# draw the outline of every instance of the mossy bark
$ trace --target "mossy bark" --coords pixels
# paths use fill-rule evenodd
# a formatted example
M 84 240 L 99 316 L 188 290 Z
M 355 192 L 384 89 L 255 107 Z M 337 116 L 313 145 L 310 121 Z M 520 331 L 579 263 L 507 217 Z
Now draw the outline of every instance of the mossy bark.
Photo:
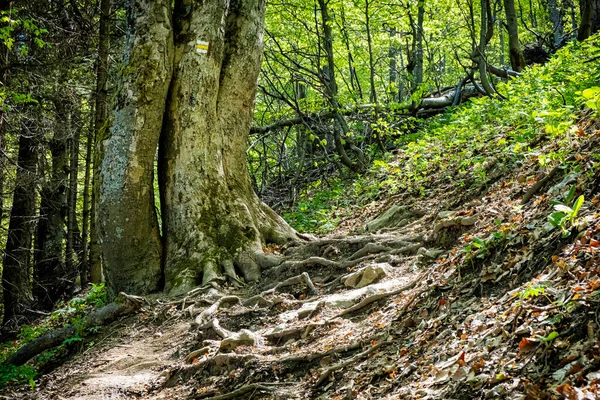
M 114 120 L 107 139 L 102 143 L 104 155 L 100 173 L 100 181 L 98 230 L 101 244 L 105 278 L 112 291 L 141 294 L 159 290 L 162 274 L 162 242 L 159 232 L 153 189 L 153 165 L 160 134 L 168 88 L 172 73 L 172 57 L 173 53 L 171 4 L 170 0 L 133 0 L 128 5 L 128 25 L 127 50 L 123 68 L 121 72 Z
M 264 241 L 282 241 L 295 236 L 295 232 L 278 216 L 260 201 L 253 191 L 246 164 L 245 150 L 252 119 L 257 79 L 261 63 L 265 0 L 211 0 L 201 3 L 188 0 L 180 0 L 175 3 L 175 66 L 159 155 L 163 226 L 165 238 L 165 276 L 166 290 L 172 293 L 183 292 L 201 283 L 227 276 L 235 280 L 238 272 L 250 281 L 259 279 L 260 269 L 253 260 L 252 253 L 261 252 Z
M 247 168 L 245 152 L 252 119 L 255 93 L 262 55 L 265 0 L 209 0 L 202 2 L 190 0 L 176 0 L 171 27 L 171 16 L 161 10 L 170 10 L 170 1 L 155 2 L 135 0 L 128 13 L 130 23 L 134 28 L 129 40 L 129 56 L 110 138 L 105 143 L 106 154 L 102 169 L 102 188 L 100 201 L 102 242 L 107 282 L 113 290 L 143 293 L 160 287 L 160 265 L 162 250 L 153 203 L 152 182 L 153 162 L 159 131 L 162 125 L 159 154 L 159 179 L 164 250 L 163 270 L 165 289 L 171 293 L 182 293 L 201 283 L 227 277 L 236 282 L 240 273 L 248 282 L 259 279 L 262 247 L 265 242 L 283 242 L 296 237 L 295 231 L 258 199 L 252 188 Z

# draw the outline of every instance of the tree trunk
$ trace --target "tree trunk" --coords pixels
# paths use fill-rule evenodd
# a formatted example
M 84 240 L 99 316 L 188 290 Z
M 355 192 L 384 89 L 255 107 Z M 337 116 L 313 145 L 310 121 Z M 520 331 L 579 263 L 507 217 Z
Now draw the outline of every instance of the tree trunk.
M 414 56 L 415 60 L 413 82 L 413 91 L 417 90 L 418 86 L 423 82 L 423 34 L 424 12 L 424 0 L 419 0 L 418 3 L 417 26 L 416 27 L 416 40 L 415 42 L 416 46 L 414 50 Z
M 82 289 L 86 287 L 90 280 L 90 262 L 88 256 L 88 237 L 90 221 L 90 198 L 91 180 L 92 158 L 94 138 L 95 137 L 94 133 L 93 124 L 91 124 L 86 141 L 86 150 L 85 169 L 83 195 L 82 227 L 81 240 L 82 253 L 81 258 L 81 267 L 80 276 Z
M 114 119 L 108 138 L 101 143 L 103 156 L 100 174 L 100 194 L 98 198 L 98 230 L 101 247 L 105 278 L 113 294 L 123 291 L 128 293 L 143 294 L 159 290 L 162 276 L 162 246 L 154 200 L 153 174 L 155 157 L 159 139 L 173 62 L 173 34 L 171 24 L 171 0 L 131 0 L 127 10 L 128 31 L 127 40 L 127 50 L 121 75 Z M 192 98 L 196 93 L 189 93 Z M 192 182 L 187 182 L 188 189 Z
M 17 318 L 22 317 L 26 310 L 33 302 L 32 288 L 30 282 L 30 264 L 31 246 L 35 215 L 36 193 L 36 168 L 37 162 L 36 151 L 37 143 L 35 122 L 28 121 L 23 123 L 19 139 L 18 166 L 16 176 L 16 184 L 14 192 L 5 253 L 3 262 L 2 279 L 4 302 L 4 313 L 3 326 L 13 321 L 18 323 Z
M 76 110 L 73 116 L 74 122 L 71 137 L 69 143 L 70 160 L 69 173 L 68 207 L 67 220 L 67 237 L 65 258 L 66 266 L 66 270 L 69 274 L 73 273 L 75 276 L 80 270 L 79 263 L 75 264 L 75 253 L 77 249 L 82 250 L 76 244 L 76 236 L 78 235 L 77 212 L 77 192 L 78 182 L 79 160 L 79 149 L 81 128 L 80 121 L 79 110 Z M 84 288 L 87 282 L 81 282 L 81 287 Z
M 390 31 L 390 36 L 391 42 L 390 46 L 388 50 L 389 68 L 389 101 L 394 102 L 398 101 L 397 72 L 397 59 L 396 57 L 397 53 L 397 49 L 394 44 L 393 41 L 396 34 L 396 31 L 393 27 Z
M 358 170 L 364 166 L 364 161 L 362 152 L 358 149 L 346 135 L 349 129 L 343 116 L 339 111 L 340 107 L 338 99 L 338 89 L 335 74 L 335 64 L 333 50 L 333 40 L 332 23 L 326 0 L 319 0 L 319 5 L 322 19 L 323 39 L 323 46 L 327 59 L 327 68 L 323 74 L 323 82 L 325 89 L 327 99 L 335 115 L 333 126 L 334 139 L 336 151 L 344 165 L 353 170 Z M 360 165 L 356 165 L 348 155 L 344 147 L 344 141 L 347 142 L 357 157 Z
M 489 31 L 488 30 L 488 0 L 481 0 L 481 21 L 478 53 L 474 59 L 477 61 L 479 69 L 481 83 L 487 95 L 492 96 L 495 92 L 489 81 L 487 72 L 486 49 Z M 509 1 L 511 0 L 504 0 Z
M 507 28 L 509 36 L 509 53 L 512 69 L 517 72 L 521 72 L 525 68 L 526 64 L 523 55 L 520 44 L 518 32 L 517 17 L 514 0 L 504 0 Z
M 49 146 L 52 159 L 52 167 L 50 175 L 43 187 L 41 194 L 40 211 L 40 218 L 38 223 L 35 248 L 36 249 L 33 292 L 39 307 L 45 310 L 50 310 L 63 294 L 72 292 L 75 277 L 70 272 L 65 270 L 65 263 L 63 242 L 65 238 L 65 220 L 67 213 L 67 182 L 69 169 L 67 145 L 71 123 L 70 116 L 69 103 L 64 101 L 64 93 L 56 93 L 60 97 L 55 100 L 56 114 L 56 121 L 54 129 L 54 136 L 50 142 Z
M 92 188 L 92 197 L 90 207 L 90 251 L 89 258 L 90 278 L 91 282 L 98 284 L 102 281 L 103 277 L 97 222 L 96 218 L 100 184 L 99 179 L 99 171 L 102 160 L 102 155 L 100 143 L 105 139 L 108 126 L 107 110 L 108 104 L 107 86 L 108 78 L 110 40 L 110 22 L 111 0 L 100 0 L 100 18 L 98 51 L 95 99 L 94 130 L 92 143 L 94 148 L 93 155 L 88 142 L 88 156 L 93 157 Z M 86 241 L 83 241 L 83 247 L 87 246 Z
M 548 0 L 547 4 L 550 18 L 553 26 L 553 44 L 554 48 L 558 48 L 561 43 L 562 37 L 564 33 L 563 17 L 561 11 L 558 6 L 557 0 Z
M 278 216 L 258 199 L 252 188 L 247 168 L 245 151 L 253 114 L 255 92 L 262 54 L 265 0 L 209 0 L 202 4 L 189 0 L 178 0 L 175 4 L 175 66 L 167 110 L 166 122 L 159 153 L 162 214 L 165 239 L 165 289 L 171 293 L 186 292 L 201 281 L 205 283 L 226 276 L 235 282 L 238 270 L 248 282 L 260 278 L 260 269 L 256 259 L 262 252 L 264 242 L 284 242 L 295 237 L 295 232 Z
M 377 102 L 377 96 L 375 84 L 375 72 L 374 59 L 372 45 L 371 28 L 370 23 L 369 0 L 365 0 L 365 8 L 366 28 L 368 49 L 369 61 L 370 92 L 370 102 L 376 104 Z
M 580 8 L 581 20 L 580 25 L 578 31 L 578 40 L 582 41 L 590 37 L 592 33 L 592 22 L 594 11 L 594 0 L 580 0 Z

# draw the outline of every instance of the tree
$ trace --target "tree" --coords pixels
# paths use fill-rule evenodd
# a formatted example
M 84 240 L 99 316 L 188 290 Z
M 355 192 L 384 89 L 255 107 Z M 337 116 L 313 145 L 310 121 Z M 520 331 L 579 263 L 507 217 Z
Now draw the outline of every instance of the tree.
M 113 290 L 143 293 L 159 289 L 163 273 L 166 290 L 172 293 L 185 292 L 199 283 L 226 277 L 236 282 L 238 270 L 249 282 L 259 278 L 263 242 L 282 242 L 295 237 L 295 232 L 278 216 L 258 199 L 252 188 L 245 160 L 245 151 L 252 118 L 253 105 L 262 52 L 262 35 L 265 4 L 263 0 L 206 1 L 203 5 L 191 0 L 177 0 L 171 17 L 170 1 L 131 0 L 127 8 L 129 26 L 127 60 L 121 79 L 114 123 L 103 146 L 105 154 L 100 173 L 99 228 L 107 282 Z M 154 204 L 153 187 L 154 156 L 162 130 L 159 158 L 164 253 Z
M 521 48 L 518 31 L 517 17 L 514 0 L 504 0 L 504 4 L 507 28 L 509 37 L 509 53 L 512 69 L 517 72 L 521 72 L 526 66 L 525 60 Z
M 21 122 L 21 132 L 19 138 L 19 147 L 17 165 L 16 186 L 14 190 L 6 248 L 3 261 L 2 282 L 4 301 L 4 316 L 3 325 L 6 325 L 14 319 L 25 314 L 26 310 L 32 305 L 33 301 L 32 289 L 30 281 L 30 263 L 32 238 L 35 215 L 36 193 L 35 189 L 36 181 L 36 167 L 37 163 L 36 150 L 38 141 L 35 120 L 26 120 Z

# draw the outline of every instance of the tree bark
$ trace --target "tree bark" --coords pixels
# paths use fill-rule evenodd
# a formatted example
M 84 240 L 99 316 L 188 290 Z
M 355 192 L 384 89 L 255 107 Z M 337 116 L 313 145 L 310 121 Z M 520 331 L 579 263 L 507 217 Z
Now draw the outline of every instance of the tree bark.
M 17 318 L 22 317 L 33 302 L 32 288 L 30 282 L 30 261 L 33 230 L 35 216 L 36 194 L 36 167 L 37 163 L 36 156 L 37 139 L 36 124 L 32 121 L 22 122 L 21 133 L 19 139 L 18 165 L 10 219 L 5 253 L 3 262 L 2 279 L 4 302 L 4 313 L 3 326 L 16 321 Z
M 580 25 L 578 31 L 578 40 L 582 41 L 590 37 L 592 33 L 592 22 L 594 11 L 594 0 L 580 0 L 580 8 L 581 20 Z
M 67 182 L 69 170 L 67 144 L 71 124 L 70 117 L 69 102 L 64 101 L 65 94 L 59 91 L 55 100 L 56 116 L 56 121 L 54 129 L 54 136 L 50 142 L 49 147 L 52 158 L 52 165 L 50 175 L 41 191 L 40 218 L 37 227 L 33 293 L 39 307 L 45 310 L 50 310 L 63 294 L 72 292 L 75 276 L 65 269 L 65 260 L 63 243 L 65 238 L 65 221 L 67 213 Z
M 259 280 L 260 268 L 256 260 L 265 242 L 283 242 L 296 237 L 294 231 L 278 216 L 258 199 L 252 188 L 246 164 L 245 151 L 253 113 L 255 92 L 262 54 L 265 0 L 208 0 L 202 4 L 189 0 L 177 0 L 175 4 L 175 69 L 171 85 L 164 130 L 159 153 L 159 162 L 163 227 L 165 238 L 165 290 L 171 293 L 185 292 L 200 283 L 226 277 L 235 281 L 239 271 L 247 281 Z
M 506 21 L 509 38 L 509 53 L 512 69 L 517 72 L 522 72 L 526 65 L 521 48 L 518 32 L 517 17 L 514 0 L 504 0 L 504 4 L 506 17 Z
M 159 290 L 162 276 L 162 246 L 154 200 L 153 172 L 155 156 L 161 130 L 168 88 L 172 73 L 173 59 L 173 33 L 171 23 L 171 0 L 133 0 L 128 4 L 127 15 L 128 24 L 127 47 L 123 69 L 120 77 L 119 90 L 113 124 L 107 139 L 101 143 L 103 158 L 99 177 L 101 190 L 98 199 L 98 230 L 101 247 L 105 278 L 113 294 L 123 291 L 130 293 L 143 294 Z
M 81 250 L 76 244 L 76 236 L 78 236 L 77 210 L 77 206 L 79 159 L 79 148 L 81 132 L 79 110 L 73 112 L 74 127 L 70 136 L 69 145 L 70 160 L 69 173 L 68 205 L 67 222 L 67 237 L 65 257 L 66 269 L 67 273 L 72 274 L 75 278 L 80 271 L 79 267 L 80 263 L 75 263 L 75 253 Z M 87 282 L 81 282 L 82 289 Z
M 377 96 L 375 84 L 375 70 L 371 32 L 370 21 L 369 0 L 365 0 L 365 10 L 366 28 L 368 49 L 369 61 L 370 92 L 370 102 L 377 104 Z
M 413 82 L 413 91 L 417 90 L 418 86 L 423 82 L 423 34 L 424 12 L 424 0 L 419 0 L 418 3 L 417 19 L 416 36 L 415 61 L 414 73 Z
M 102 155 L 100 143 L 105 139 L 108 126 L 108 95 L 107 90 L 109 59 L 110 39 L 110 22 L 111 0 L 100 0 L 100 11 L 98 51 L 94 114 L 94 133 L 88 140 L 88 147 L 86 157 L 90 157 L 90 162 L 93 158 L 92 175 L 92 193 L 90 206 L 90 238 L 89 259 L 90 281 L 98 285 L 103 279 L 102 265 L 96 217 L 100 186 L 99 179 L 99 171 L 102 160 Z M 82 246 L 87 247 L 87 234 Z M 86 182 L 89 182 L 90 177 L 88 175 Z M 84 195 L 84 209 L 86 204 Z

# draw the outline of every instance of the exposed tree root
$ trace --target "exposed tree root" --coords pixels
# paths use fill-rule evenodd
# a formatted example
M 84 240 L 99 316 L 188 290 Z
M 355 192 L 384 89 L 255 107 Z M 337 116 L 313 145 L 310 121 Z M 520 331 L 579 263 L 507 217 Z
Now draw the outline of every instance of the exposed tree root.
M 316 352 L 300 355 L 289 356 L 281 358 L 276 362 L 282 363 L 286 363 L 307 362 L 312 361 L 332 355 L 346 352 L 354 350 L 361 347 L 364 343 L 358 342 L 350 344 L 336 347 L 323 352 Z
M 420 280 L 419 278 L 412 282 L 402 287 L 392 291 L 383 293 L 378 293 L 368 297 L 364 299 L 359 303 L 351 307 L 345 309 L 339 313 L 335 315 L 332 319 L 338 318 L 351 313 L 359 310 L 376 301 L 395 295 L 399 294 L 406 290 L 414 288 Z
M 279 331 L 276 331 L 262 335 L 268 340 L 271 341 L 287 340 L 290 338 L 302 337 L 303 338 L 307 337 L 310 332 L 316 328 L 322 326 L 326 324 L 325 322 L 312 322 L 308 324 L 298 327 L 291 328 Z
M 161 386 L 166 387 L 172 387 L 181 382 L 185 382 L 198 372 L 202 370 L 207 370 L 213 375 L 217 375 L 232 371 L 243 366 L 247 362 L 258 359 L 258 356 L 251 354 L 220 353 L 194 364 L 182 366 L 174 369 L 166 376 L 164 381 Z
M 88 314 L 83 320 L 83 326 L 77 327 L 70 325 L 58 330 L 53 331 L 41 336 L 17 351 L 12 355 L 6 359 L 5 364 L 10 364 L 18 366 L 23 364 L 35 356 L 46 350 L 57 346 L 63 343 L 67 339 L 74 336 L 78 331 L 77 329 L 87 329 L 92 327 L 101 326 L 111 323 L 121 316 L 138 311 L 146 301 L 141 297 L 129 295 L 120 292 L 115 301 L 99 309 Z
M 278 284 L 271 290 L 274 292 L 281 288 L 295 285 L 304 283 L 307 287 L 309 294 L 316 294 L 316 289 L 307 272 L 303 272 L 302 274 L 289 278 Z M 262 293 L 265 294 L 269 292 L 269 291 Z
M 380 342 L 370 347 L 366 350 L 360 353 L 345 361 L 328 368 L 323 372 L 321 374 L 315 384 L 315 388 L 319 387 L 330 375 L 336 371 L 340 370 L 358 361 L 362 358 L 370 354 L 375 351 L 388 342 Z
M 269 392 L 274 390 L 274 383 L 253 383 L 244 386 L 231 392 L 221 395 L 211 397 L 207 397 L 203 394 L 191 396 L 190 395 L 189 399 L 221 400 L 233 399 L 247 394 L 248 393 L 253 393 L 263 391 L 267 391 Z
M 210 351 L 215 349 L 214 348 L 210 346 L 205 346 L 200 349 L 193 351 L 186 356 L 185 358 L 185 362 L 189 364 L 190 363 L 191 363 L 196 359 L 201 356 L 208 356 L 209 352 L 212 352 Z
M 387 252 L 391 250 L 389 247 L 375 243 L 368 243 L 349 257 L 349 260 L 352 260 L 360 258 L 369 254 Z
M 195 322 L 196 326 L 200 329 L 211 327 L 212 325 L 214 314 L 220 309 L 223 304 L 234 303 L 242 305 L 241 299 L 237 296 L 224 296 L 216 301 L 215 303 L 203 311 L 196 317 Z

